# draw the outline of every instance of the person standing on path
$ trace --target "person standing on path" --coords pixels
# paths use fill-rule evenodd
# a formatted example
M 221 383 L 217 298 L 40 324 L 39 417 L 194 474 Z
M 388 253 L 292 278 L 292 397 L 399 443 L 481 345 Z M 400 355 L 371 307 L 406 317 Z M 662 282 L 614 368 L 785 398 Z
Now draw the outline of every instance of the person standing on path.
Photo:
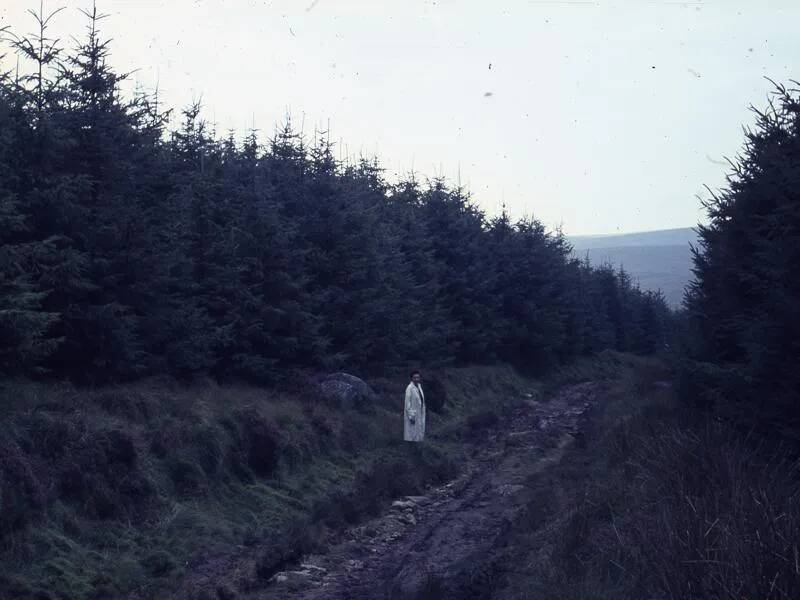
M 406 389 L 405 396 L 404 419 L 404 441 L 419 442 L 424 440 L 426 420 L 425 399 L 421 384 L 421 376 L 419 371 L 416 370 L 411 373 L 411 381 Z

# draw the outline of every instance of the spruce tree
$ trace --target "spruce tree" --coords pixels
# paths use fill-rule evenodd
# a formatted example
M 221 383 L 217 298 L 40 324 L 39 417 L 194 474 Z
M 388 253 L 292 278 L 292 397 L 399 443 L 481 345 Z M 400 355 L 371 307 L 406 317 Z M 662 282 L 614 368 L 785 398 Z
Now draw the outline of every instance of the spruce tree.
M 422 219 L 426 235 L 431 239 L 434 259 L 441 265 L 443 281 L 442 297 L 444 305 L 450 308 L 454 323 L 453 337 L 449 342 L 453 353 L 460 361 L 482 363 L 490 362 L 496 357 L 496 340 L 492 320 L 497 314 L 497 298 L 492 293 L 495 275 L 488 257 L 488 250 L 482 242 L 485 234 L 485 218 L 462 188 L 450 189 L 442 179 L 436 179 L 430 182 L 422 197 Z
M 22 146 L 29 135 L 26 116 L 17 84 L 8 74 L 1 74 L 0 80 L 0 372 L 8 374 L 32 373 L 40 370 L 42 362 L 54 351 L 59 341 L 50 334 L 59 314 L 42 310 L 42 303 L 48 293 L 40 284 L 40 275 L 44 260 L 52 254 L 47 240 L 38 239 L 17 197 L 25 165 L 20 162 Z
M 744 151 L 734 163 L 726 188 L 714 194 L 705 204 L 709 219 L 708 225 L 699 227 L 700 245 L 695 252 L 694 270 L 696 278 L 689 291 L 686 302 L 694 335 L 689 347 L 695 389 L 705 403 L 717 402 L 743 423 L 775 428 L 796 439 L 800 439 L 800 414 L 798 410 L 800 379 L 796 365 L 800 355 L 800 309 L 797 300 L 800 296 L 800 247 L 797 243 L 800 235 L 800 99 L 797 91 L 778 86 L 774 100 L 766 111 L 756 111 L 756 128 L 746 131 Z

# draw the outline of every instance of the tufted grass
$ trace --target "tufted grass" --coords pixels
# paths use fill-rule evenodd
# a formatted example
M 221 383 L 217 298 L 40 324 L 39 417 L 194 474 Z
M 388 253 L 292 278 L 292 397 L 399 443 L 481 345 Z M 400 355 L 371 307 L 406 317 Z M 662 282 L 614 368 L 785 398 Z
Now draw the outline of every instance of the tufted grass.
M 510 367 L 445 368 L 425 375 L 446 402 L 428 415 L 429 440 L 414 452 L 402 440 L 402 395 L 406 383 L 402 378 L 370 380 L 379 398 L 366 410 L 342 412 L 317 399 L 310 390 L 279 391 L 246 386 L 221 386 L 207 380 L 187 387 L 162 379 L 90 390 L 61 385 L 8 380 L 0 385 L 0 564 L 0 598 L 106 598 L 213 597 L 259 587 L 288 560 L 323 543 L 341 527 L 375 513 L 392 497 L 421 492 L 426 486 L 452 478 L 457 473 L 466 439 L 483 434 L 465 423 L 486 411 L 500 414 L 529 394 L 538 394 L 540 386 L 517 375 Z M 195 576 L 223 557 L 253 556 L 247 567 L 209 581 Z

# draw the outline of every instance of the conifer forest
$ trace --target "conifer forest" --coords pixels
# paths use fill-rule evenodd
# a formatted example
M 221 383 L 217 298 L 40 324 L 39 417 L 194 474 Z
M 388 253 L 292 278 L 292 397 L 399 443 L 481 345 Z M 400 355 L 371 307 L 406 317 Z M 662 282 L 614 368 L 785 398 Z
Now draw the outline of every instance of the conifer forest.
M 785 74 L 753 82 L 733 69 L 724 81 L 758 87 L 765 100 L 751 107 L 737 154 L 724 162 L 705 156 L 724 182 L 695 198 L 700 223 L 672 223 L 671 184 L 695 175 L 677 171 L 718 142 L 720 105 L 687 108 L 663 94 L 661 108 L 688 113 L 681 132 L 648 112 L 646 128 L 637 120 L 658 94 L 627 96 L 624 108 L 609 99 L 620 90 L 658 89 L 660 77 L 683 77 L 698 89 L 722 55 L 744 25 L 731 8 L 698 3 L 646 3 L 664 21 L 657 34 L 601 43 L 647 66 L 590 91 L 591 52 L 582 67 L 564 60 L 591 47 L 582 19 L 643 25 L 637 11 L 584 2 L 509 3 L 542 21 L 516 19 L 563 50 L 530 60 L 530 72 L 581 85 L 512 101 L 541 139 L 503 131 L 502 161 L 527 160 L 541 145 L 567 165 L 622 156 L 618 172 L 598 174 L 575 166 L 574 180 L 591 181 L 580 209 L 611 231 L 582 235 L 583 256 L 562 227 L 518 209 L 520 189 L 545 211 L 568 200 L 541 200 L 523 169 L 492 172 L 511 199 L 489 197 L 446 175 L 393 170 L 387 156 L 344 153 L 336 135 L 288 112 L 274 124 L 223 130 L 201 99 L 172 107 L 159 90 L 118 67 L 104 2 L 62 8 L 39 0 L 20 24 L 0 20 L 0 600 L 524 600 L 535 598 L 618 600 L 800 599 L 800 83 Z M 465 60 L 473 49 L 452 37 L 479 9 L 463 2 L 464 21 L 434 21 L 446 45 L 429 44 L 416 13 L 454 10 L 444 2 L 393 8 L 404 27 L 395 68 L 410 65 L 417 85 L 439 76 L 438 94 L 460 93 L 462 71 L 414 59 L 415 43 L 433 58 Z M 688 46 L 656 65 L 649 53 L 666 38 L 700 35 L 673 20 L 672 9 L 715 28 L 696 53 L 706 67 L 672 69 Z M 393 31 L 380 11 L 342 0 L 340 25 L 351 34 Z M 768 60 L 754 42 L 742 55 L 765 64 L 794 43 L 771 12 L 747 22 L 754 33 L 767 22 L 781 41 Z M 494 9 L 480 8 L 480 34 L 528 51 L 540 42 L 493 30 Z M 224 13 L 246 21 L 281 11 L 269 3 L 225 3 Z M 647 286 L 618 262 L 590 260 L 588 250 L 634 257 Z M 561 48 L 547 32 L 565 21 L 579 33 Z M 314 1 L 302 10 L 302 19 L 323 19 L 334 3 Z M 205 0 L 181 17 L 184 24 L 214 11 L 215 1 Z M 624 230 L 649 214 L 665 220 L 659 230 Z M 84 29 L 62 36 L 60 18 L 80 13 Z M 574 107 L 585 94 L 605 112 L 598 120 Z M 536 181 L 545 187 L 564 174 L 535 164 Z M 231 56 L 230 69 L 247 70 L 232 46 L 203 38 Z M 259 33 L 258 45 L 267 61 L 279 42 Z M 351 100 L 367 113 L 370 82 Z M 386 113 L 386 130 L 399 136 L 404 122 Z M 119 2 L 113 8 L 130 17 L 145 6 Z M 501 101 L 490 89 L 463 103 Z M 469 144 L 460 132 L 439 149 Z M 493 57 L 480 76 L 506 68 Z M 671 281 L 669 302 L 654 281 Z M 636 135 L 651 135 L 652 147 L 639 148 Z M 560 114 L 543 110 L 554 93 Z M 724 24 L 704 12 L 723 11 Z M 631 188 L 644 175 L 653 185 Z

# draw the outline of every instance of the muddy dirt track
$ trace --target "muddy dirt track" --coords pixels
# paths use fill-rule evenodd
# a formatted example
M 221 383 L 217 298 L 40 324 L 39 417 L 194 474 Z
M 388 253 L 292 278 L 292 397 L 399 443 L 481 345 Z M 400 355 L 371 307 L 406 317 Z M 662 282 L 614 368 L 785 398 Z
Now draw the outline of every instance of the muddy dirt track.
M 488 437 L 483 446 L 475 449 L 469 463 L 459 478 L 422 496 L 404 498 L 394 502 L 390 511 L 346 532 L 343 541 L 323 554 L 308 556 L 295 569 L 275 574 L 269 586 L 247 597 L 269 600 L 292 598 L 315 600 L 393 600 L 419 598 L 473 598 L 483 596 L 495 573 L 504 568 L 503 544 L 509 530 L 520 517 L 529 502 L 524 484 L 527 478 L 559 460 L 566 447 L 578 437 L 581 418 L 599 396 L 600 386 L 594 382 L 565 387 L 547 400 L 516 410 L 506 428 Z

